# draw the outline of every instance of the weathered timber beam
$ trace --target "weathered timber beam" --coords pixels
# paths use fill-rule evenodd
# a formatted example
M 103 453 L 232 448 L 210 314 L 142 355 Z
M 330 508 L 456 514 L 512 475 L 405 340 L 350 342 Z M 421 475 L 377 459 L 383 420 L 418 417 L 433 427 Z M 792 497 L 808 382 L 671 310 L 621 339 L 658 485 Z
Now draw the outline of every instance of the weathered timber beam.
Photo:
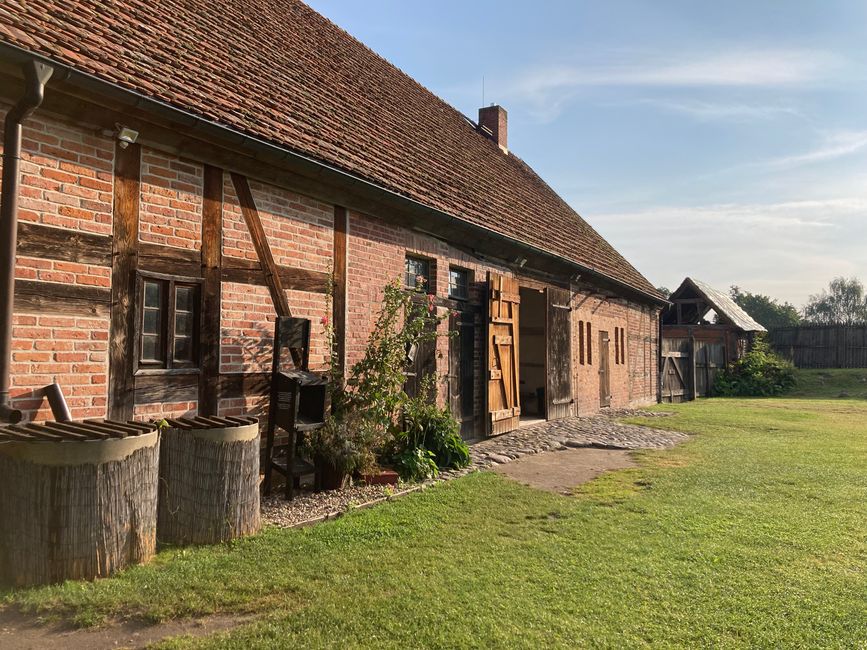
M 18 222 L 18 255 L 22 256 L 105 266 L 111 266 L 111 248 L 112 242 L 110 236 L 87 233 L 26 222 Z
M 277 273 L 285 290 L 295 290 L 325 293 L 327 289 L 328 279 L 327 273 L 277 265 Z M 221 274 L 222 281 L 267 286 L 266 275 L 257 261 L 228 257 L 223 258 Z
M 201 354 L 201 373 L 199 377 L 198 400 L 198 414 L 208 416 L 216 415 L 218 411 L 221 326 L 222 225 L 223 170 L 209 165 L 204 165 L 202 245 L 201 249 L 202 303 L 202 310 L 200 338 Z
M 65 284 L 27 280 L 17 280 L 14 306 L 17 313 L 40 313 L 60 315 L 90 317 L 108 317 L 110 313 L 111 299 L 111 292 L 108 288 Z
M 150 242 L 138 242 L 138 269 L 158 273 L 195 278 L 201 277 L 201 257 L 199 251 L 167 246 Z
M 159 374 L 140 376 L 135 377 L 134 384 L 134 396 L 136 404 L 143 404 L 167 402 L 197 401 L 199 393 L 199 372 L 189 374 Z
M 116 420 L 132 420 L 135 399 L 133 369 L 135 354 L 135 273 L 138 262 L 141 155 L 140 145 L 132 144 L 124 148 L 118 143 L 115 149 L 113 216 L 111 294 L 111 319 L 109 339 L 109 383 L 108 410 L 109 417 Z

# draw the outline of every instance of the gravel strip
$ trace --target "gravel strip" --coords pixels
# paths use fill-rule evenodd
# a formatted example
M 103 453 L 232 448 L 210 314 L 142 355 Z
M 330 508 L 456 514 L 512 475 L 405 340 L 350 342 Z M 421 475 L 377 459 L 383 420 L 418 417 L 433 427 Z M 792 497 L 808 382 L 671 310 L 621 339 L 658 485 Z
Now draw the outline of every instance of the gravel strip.
M 382 499 L 404 490 L 407 486 L 396 486 L 372 485 L 370 486 L 353 486 L 338 490 L 323 491 L 318 493 L 310 492 L 297 493 L 293 501 L 287 501 L 281 496 L 273 496 L 262 499 L 262 514 L 263 523 L 287 527 L 298 525 L 319 518 L 332 518 L 352 508 Z
M 672 413 L 637 410 L 618 410 L 586 417 L 574 417 L 526 426 L 506 434 L 470 443 L 471 466 L 462 469 L 441 471 L 438 477 L 420 484 L 357 486 L 317 493 L 301 492 L 290 502 L 278 495 L 262 500 L 262 518 L 264 523 L 285 527 L 299 526 L 337 517 L 350 509 L 368 506 L 425 487 L 464 476 L 475 471 L 510 462 L 519 458 L 543 452 L 587 447 L 607 449 L 660 449 L 669 448 L 688 439 L 687 434 L 616 422 L 617 418 L 637 416 L 651 418 L 667 417 Z

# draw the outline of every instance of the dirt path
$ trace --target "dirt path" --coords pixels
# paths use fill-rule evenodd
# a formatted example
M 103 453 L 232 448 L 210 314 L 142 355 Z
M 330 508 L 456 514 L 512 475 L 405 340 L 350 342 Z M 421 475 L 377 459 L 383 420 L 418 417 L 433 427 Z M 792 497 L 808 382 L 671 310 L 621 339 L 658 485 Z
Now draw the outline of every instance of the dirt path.
M 95 650 L 129 648 L 142 648 L 151 643 L 181 635 L 205 636 L 229 629 L 250 621 L 252 617 L 220 615 L 199 619 L 172 621 L 151 625 L 138 621 L 119 622 L 95 629 L 76 629 L 65 623 L 41 625 L 37 619 L 14 610 L 0 610 L 0 650 L 41 650 L 45 649 L 80 650 Z
M 570 494 L 574 487 L 591 480 L 606 471 L 635 467 L 638 465 L 631 458 L 630 451 L 584 448 L 541 453 L 526 457 L 507 463 L 494 466 L 493 471 L 533 487 L 562 494 Z

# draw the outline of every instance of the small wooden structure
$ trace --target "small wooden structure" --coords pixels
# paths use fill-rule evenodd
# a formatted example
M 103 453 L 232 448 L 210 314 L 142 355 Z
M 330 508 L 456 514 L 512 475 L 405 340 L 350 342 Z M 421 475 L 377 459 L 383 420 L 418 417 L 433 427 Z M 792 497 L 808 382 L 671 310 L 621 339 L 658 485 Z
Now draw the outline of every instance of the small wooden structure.
M 716 374 L 728 364 L 737 360 L 749 349 L 756 334 L 767 331 L 726 294 L 698 280 L 687 278 L 669 297 L 671 304 L 662 315 L 662 344 L 660 354 L 661 400 L 665 402 L 680 402 L 711 395 Z M 714 312 L 715 316 L 711 321 L 709 312 Z
M 328 409 L 328 383 L 325 375 L 308 372 L 310 321 L 306 319 L 277 316 L 275 328 L 271 384 L 271 394 L 265 452 L 263 461 L 264 475 L 263 489 L 266 496 L 271 493 L 273 472 L 277 471 L 285 477 L 285 498 L 291 500 L 303 474 L 314 472 L 314 466 L 298 457 L 297 450 L 300 436 L 324 426 Z M 284 369 L 290 357 L 293 361 L 294 368 Z M 282 429 L 282 434 L 279 441 L 277 429 Z
M 0 428 L 0 582 L 18 586 L 48 584 L 70 579 L 93 579 L 107 576 L 128 566 L 149 560 L 155 552 L 156 540 L 159 437 L 155 425 L 98 420 L 16 425 Z
M 170 427 L 163 432 L 159 472 L 160 480 L 157 530 L 160 543 L 183 544 L 207 544 L 223 542 L 256 533 L 260 527 L 259 470 L 260 441 L 258 420 L 253 417 L 197 417 L 168 420 Z

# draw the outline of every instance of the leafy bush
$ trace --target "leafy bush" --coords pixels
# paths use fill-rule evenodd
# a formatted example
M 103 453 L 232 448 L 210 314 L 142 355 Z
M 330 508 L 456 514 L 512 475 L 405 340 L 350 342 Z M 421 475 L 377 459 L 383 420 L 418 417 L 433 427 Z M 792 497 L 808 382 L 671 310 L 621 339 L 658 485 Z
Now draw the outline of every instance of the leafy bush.
M 303 438 L 304 451 L 318 462 L 326 463 L 341 474 L 364 473 L 372 471 L 376 466 L 376 459 L 373 451 L 374 442 L 371 438 L 370 431 L 355 412 L 349 411 L 329 416 L 324 426 L 311 432 Z
M 433 400 L 436 384 L 435 375 L 429 375 L 422 383 L 418 396 L 405 399 L 402 417 L 402 430 L 395 433 L 393 453 L 395 467 L 405 480 L 417 480 L 435 476 L 436 472 L 427 472 L 431 468 L 458 468 L 467 466 L 470 461 L 469 448 L 459 434 L 459 424 L 451 413 L 449 409 L 437 406 Z
M 795 373 L 793 365 L 772 352 L 766 340 L 762 337 L 757 337 L 750 351 L 742 358 L 719 373 L 714 381 L 714 394 L 721 396 L 770 396 L 782 394 L 795 386 Z
M 437 476 L 439 470 L 435 461 L 433 452 L 421 447 L 406 448 L 395 459 L 395 467 L 402 479 L 406 481 L 420 481 Z

